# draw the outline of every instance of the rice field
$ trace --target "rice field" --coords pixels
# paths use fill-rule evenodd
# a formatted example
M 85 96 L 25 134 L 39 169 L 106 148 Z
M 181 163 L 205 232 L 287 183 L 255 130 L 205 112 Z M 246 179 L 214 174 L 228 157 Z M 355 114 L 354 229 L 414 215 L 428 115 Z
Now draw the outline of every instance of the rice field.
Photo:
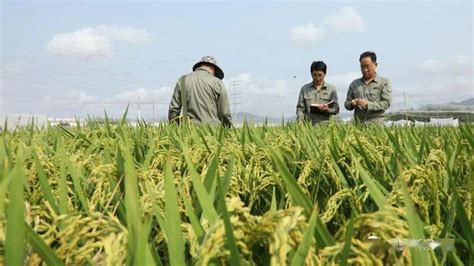
M 474 125 L 463 125 L 458 128 L 424 127 L 405 128 L 330 124 L 323 127 L 293 124 L 283 124 L 277 127 L 270 126 L 233 128 L 164 125 L 153 127 L 143 122 L 137 127 L 130 127 L 124 120 L 117 124 L 90 121 L 88 125 L 71 128 L 51 127 L 41 129 L 34 127 L 0 132 L 0 261 L 7 265 L 300 265 L 474 265 L 473 205 Z

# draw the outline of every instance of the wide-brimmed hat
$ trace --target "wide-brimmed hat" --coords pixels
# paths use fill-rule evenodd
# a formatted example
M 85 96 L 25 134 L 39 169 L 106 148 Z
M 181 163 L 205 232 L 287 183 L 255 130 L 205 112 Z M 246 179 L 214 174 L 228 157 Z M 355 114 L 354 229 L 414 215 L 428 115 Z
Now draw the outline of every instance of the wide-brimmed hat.
M 216 60 L 211 56 L 203 56 L 202 59 L 193 66 L 193 71 L 194 71 L 200 66 L 203 64 L 210 64 L 214 66 L 215 67 L 215 71 L 214 75 L 218 78 L 222 80 L 224 77 L 224 73 L 222 69 L 218 66 Z

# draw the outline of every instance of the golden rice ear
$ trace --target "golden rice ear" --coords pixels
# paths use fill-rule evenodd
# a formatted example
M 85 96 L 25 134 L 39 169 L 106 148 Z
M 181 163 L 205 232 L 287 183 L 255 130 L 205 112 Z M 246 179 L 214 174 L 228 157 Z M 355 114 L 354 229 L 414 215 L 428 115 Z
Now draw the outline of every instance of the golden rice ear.
M 178 116 L 170 120 L 169 123 L 174 123 L 178 125 L 181 125 L 183 120 L 184 120 L 183 116 L 179 115 L 181 116 Z

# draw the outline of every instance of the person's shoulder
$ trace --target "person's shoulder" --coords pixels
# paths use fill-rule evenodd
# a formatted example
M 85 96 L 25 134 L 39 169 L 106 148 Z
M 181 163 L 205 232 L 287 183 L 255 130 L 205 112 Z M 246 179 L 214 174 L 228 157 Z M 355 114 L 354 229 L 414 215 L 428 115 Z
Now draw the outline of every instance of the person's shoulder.
M 306 91 L 310 91 L 312 88 L 313 84 L 314 83 L 310 82 L 305 84 L 301 87 L 301 91 L 303 92 Z
M 357 86 L 363 83 L 362 78 L 360 77 L 355 79 L 350 83 L 350 87 L 355 86 Z
M 187 73 L 179 77 L 178 79 L 183 79 L 181 78 L 185 79 L 189 79 L 196 75 L 195 72 L 191 72 Z
M 383 76 L 381 76 L 377 74 L 376 79 L 379 79 L 377 80 L 383 83 L 387 83 L 390 82 L 390 79 L 387 78 Z
M 330 91 L 336 91 L 336 87 L 333 85 L 325 82 L 324 85 L 325 83 L 326 88 Z
M 225 89 L 225 83 L 223 82 L 224 81 L 216 77 L 213 77 L 213 79 L 218 85 L 220 87 L 224 89 Z
M 196 79 L 200 79 L 205 81 L 205 82 L 221 86 L 222 85 L 224 85 L 223 81 L 216 77 L 210 73 L 206 71 L 199 71 L 199 68 L 198 70 L 191 73 L 188 75 L 195 77 Z
M 218 93 L 222 93 L 223 91 L 225 92 L 226 90 L 224 81 L 212 75 L 206 76 L 206 79 L 205 79 L 208 85 L 212 88 Z

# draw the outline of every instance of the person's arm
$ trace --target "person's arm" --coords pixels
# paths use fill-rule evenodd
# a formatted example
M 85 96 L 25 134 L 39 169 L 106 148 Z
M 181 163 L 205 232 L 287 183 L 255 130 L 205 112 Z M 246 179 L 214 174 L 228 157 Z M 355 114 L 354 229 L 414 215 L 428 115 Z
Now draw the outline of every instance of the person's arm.
M 381 93 L 381 96 L 379 101 L 368 101 L 367 110 L 370 111 L 382 111 L 386 110 L 390 107 L 391 99 L 391 91 L 392 93 L 391 85 L 389 80 L 387 80 L 383 85 Z
M 168 115 L 168 119 L 169 121 L 173 121 L 174 119 L 180 115 L 181 107 L 181 91 L 179 85 L 179 83 L 177 83 L 174 90 L 169 107 Z
M 222 124 L 227 127 L 231 127 L 232 125 L 232 119 L 230 111 L 229 101 L 227 92 L 223 83 L 219 82 L 221 88 L 217 103 L 218 117 Z
M 299 122 L 303 122 L 304 120 L 304 113 L 306 109 L 306 103 L 304 97 L 303 90 L 300 91 L 302 92 L 300 92 L 296 108 L 297 120 Z
M 339 113 L 339 109 L 338 98 L 336 90 L 334 90 L 331 96 L 331 101 L 333 102 L 332 107 L 329 108 L 328 111 L 331 115 L 337 115 Z
M 346 101 L 344 103 L 344 107 L 348 110 L 350 111 L 354 109 L 354 106 L 352 105 L 352 101 L 354 98 L 353 86 L 352 83 L 349 87 L 347 94 Z

